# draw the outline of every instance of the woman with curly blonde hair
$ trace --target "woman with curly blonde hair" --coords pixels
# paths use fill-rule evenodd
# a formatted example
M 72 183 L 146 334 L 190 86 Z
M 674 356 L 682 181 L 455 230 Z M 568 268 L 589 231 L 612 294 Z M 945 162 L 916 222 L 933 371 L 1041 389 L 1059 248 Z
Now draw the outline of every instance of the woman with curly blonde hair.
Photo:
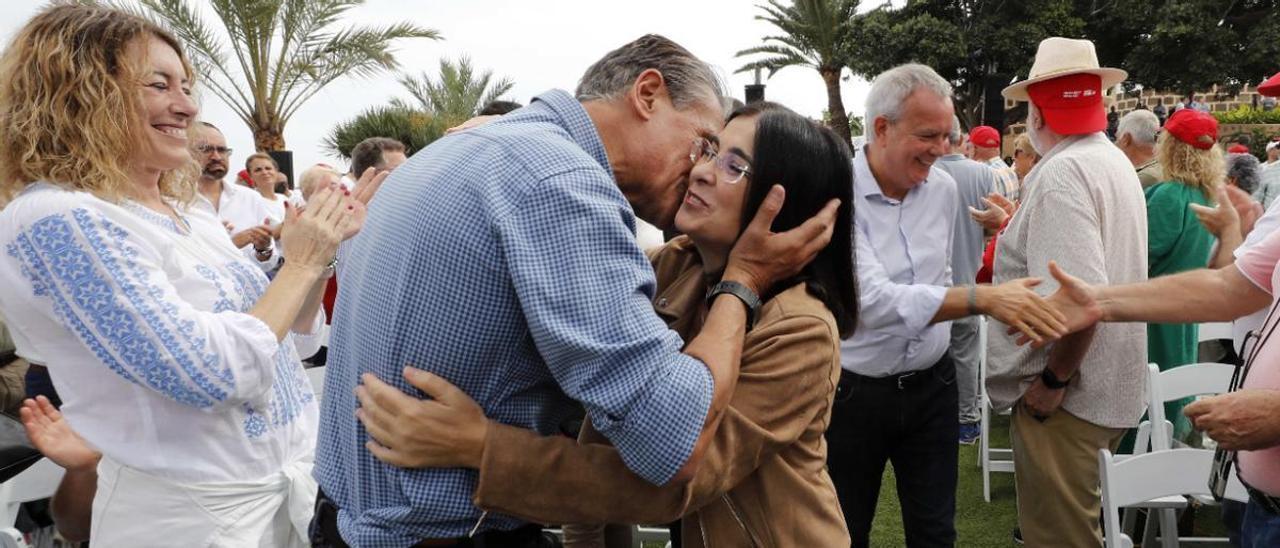
M 199 110 L 191 95 L 193 73 L 178 40 L 140 17 L 101 7 L 54 4 L 30 19 L 0 56 L 0 192 L 8 202 L 0 213 L 0 310 L 9 321 L 19 354 L 45 363 L 64 404 L 60 413 L 45 400 L 26 402 L 22 418 L 39 449 L 69 470 L 54 502 L 60 528 L 88 534 L 97 546 L 303 546 L 316 486 L 310 475 L 318 416 L 316 400 L 300 362 L 291 333 L 316 333 L 320 300 L 338 243 L 360 229 L 366 201 L 381 181 L 370 178 L 371 190 L 353 198 L 334 188 L 321 190 L 305 213 L 288 212 L 281 237 L 289 262 L 272 283 L 235 248 L 217 218 L 186 205 L 193 198 L 195 169 L 186 134 Z M 87 500 L 92 500 L 91 520 L 86 520 Z
M 1205 113 L 1190 109 L 1181 109 L 1169 118 L 1157 140 L 1157 155 L 1164 171 L 1164 180 L 1145 189 L 1148 219 L 1148 273 L 1150 278 L 1207 267 L 1215 238 L 1200 224 L 1189 205 L 1209 206 L 1214 202 L 1225 175 L 1223 155 L 1217 143 L 1218 127 L 1216 119 Z M 1170 324 L 1148 323 L 1148 359 L 1165 370 L 1197 361 L 1198 330 L 1196 324 Z M 1191 432 L 1190 424 L 1181 411 L 1187 402 L 1166 403 L 1166 416 L 1175 421 L 1174 437 L 1183 439 Z

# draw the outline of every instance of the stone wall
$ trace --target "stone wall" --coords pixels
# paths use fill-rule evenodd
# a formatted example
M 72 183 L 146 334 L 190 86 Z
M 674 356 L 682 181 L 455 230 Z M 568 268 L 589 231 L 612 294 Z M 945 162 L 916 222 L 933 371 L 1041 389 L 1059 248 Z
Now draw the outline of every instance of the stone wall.
M 1194 100 L 1208 104 L 1211 112 L 1225 112 L 1244 105 L 1260 106 L 1263 98 L 1258 94 L 1253 86 L 1245 85 L 1234 95 L 1216 85 L 1208 91 L 1195 94 Z M 1144 89 L 1140 92 L 1116 95 L 1113 104 L 1118 112 L 1122 115 L 1134 109 L 1141 101 L 1149 110 L 1162 103 L 1169 112 L 1181 99 L 1183 94 Z M 1005 105 L 1006 111 L 1016 109 L 1017 102 L 1006 100 Z

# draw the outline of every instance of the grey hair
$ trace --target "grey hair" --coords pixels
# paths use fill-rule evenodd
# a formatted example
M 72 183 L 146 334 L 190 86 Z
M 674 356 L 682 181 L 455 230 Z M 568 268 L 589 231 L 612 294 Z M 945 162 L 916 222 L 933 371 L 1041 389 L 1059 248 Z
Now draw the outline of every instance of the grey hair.
M 964 134 L 961 124 L 957 116 L 953 114 L 953 121 L 951 129 L 948 135 L 949 143 L 953 146 L 958 146 L 963 142 Z
M 662 75 L 674 106 L 681 109 L 695 103 L 709 101 L 723 108 L 727 94 L 723 80 L 709 65 L 694 56 L 680 45 L 660 35 L 648 34 L 608 53 L 585 71 L 574 94 L 579 101 L 610 101 L 622 97 L 644 70 L 655 69 Z
M 921 64 L 910 63 L 895 67 L 880 74 L 873 80 L 865 105 L 865 118 L 869 129 L 866 133 L 866 140 L 869 144 L 874 141 L 874 122 L 880 117 L 885 117 L 892 123 L 901 117 L 903 104 L 914 91 L 921 88 L 928 90 L 943 98 L 950 99 L 953 93 L 952 85 L 929 67 Z
M 1135 142 L 1145 145 L 1154 146 L 1156 142 L 1158 132 L 1160 128 L 1160 121 L 1155 114 L 1147 110 L 1134 110 L 1124 116 L 1119 120 L 1115 135 L 1117 140 L 1125 134 L 1130 134 Z
M 1260 175 L 1259 160 L 1251 154 L 1244 153 L 1228 154 L 1226 161 L 1226 174 L 1229 179 L 1234 178 L 1237 188 L 1251 195 L 1258 186 Z

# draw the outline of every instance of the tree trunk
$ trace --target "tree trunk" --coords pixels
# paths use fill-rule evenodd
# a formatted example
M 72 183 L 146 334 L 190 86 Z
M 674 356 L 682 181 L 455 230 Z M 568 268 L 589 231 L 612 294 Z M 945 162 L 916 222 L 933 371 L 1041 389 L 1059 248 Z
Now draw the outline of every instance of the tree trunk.
M 829 126 L 847 143 L 851 143 L 851 138 L 848 118 L 842 100 L 840 86 L 840 68 L 823 68 L 819 70 L 826 86 L 828 105 Z
M 276 123 L 270 123 L 251 128 L 253 133 L 256 152 L 265 152 L 270 151 L 285 150 L 285 143 L 283 135 L 283 127 Z

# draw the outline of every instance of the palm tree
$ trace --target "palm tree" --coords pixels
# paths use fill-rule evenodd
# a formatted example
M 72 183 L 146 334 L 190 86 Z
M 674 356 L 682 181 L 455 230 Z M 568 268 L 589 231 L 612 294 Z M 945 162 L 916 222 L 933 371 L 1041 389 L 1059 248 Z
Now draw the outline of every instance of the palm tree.
M 768 22 L 781 31 L 781 35 L 764 37 L 765 44 L 738 52 L 736 56 L 767 55 L 738 68 L 739 73 L 760 68 L 767 69 L 770 76 L 787 66 L 803 66 L 817 70 L 825 83 L 828 101 L 827 112 L 831 113 L 829 126 L 848 143 L 850 139 L 849 123 L 840 93 L 841 72 L 845 64 L 840 55 L 842 42 L 850 36 L 849 27 L 851 19 L 855 14 L 858 0 L 794 0 L 788 7 L 777 0 L 768 0 L 768 5 L 757 6 L 766 13 L 755 18 Z
M 455 62 L 445 59 L 440 60 L 439 78 L 435 81 L 425 72 L 419 77 L 408 75 L 401 77 L 400 82 L 416 101 L 421 109 L 450 125 L 456 125 L 476 115 L 484 106 L 509 92 L 515 84 L 509 78 L 502 78 L 493 82 L 493 73 L 490 69 L 477 73 L 468 57 L 464 56 Z M 392 104 L 407 106 L 403 100 L 395 99 Z
M 388 137 L 398 140 L 406 146 L 405 154 L 410 156 L 442 136 L 448 125 L 432 115 L 419 109 L 392 105 L 371 108 L 335 126 L 322 144 L 327 151 L 349 160 L 353 148 L 360 142 L 371 137 Z
M 440 39 L 438 31 L 403 22 L 384 27 L 332 28 L 348 9 L 363 4 L 364 0 L 210 0 L 210 5 L 230 42 L 214 31 L 187 0 L 137 0 L 146 10 L 133 10 L 172 30 L 185 45 L 202 84 L 225 103 L 251 128 L 257 151 L 284 150 L 284 127 L 301 106 L 327 85 L 344 76 L 367 77 L 399 68 L 393 54 L 392 41 L 403 38 Z

